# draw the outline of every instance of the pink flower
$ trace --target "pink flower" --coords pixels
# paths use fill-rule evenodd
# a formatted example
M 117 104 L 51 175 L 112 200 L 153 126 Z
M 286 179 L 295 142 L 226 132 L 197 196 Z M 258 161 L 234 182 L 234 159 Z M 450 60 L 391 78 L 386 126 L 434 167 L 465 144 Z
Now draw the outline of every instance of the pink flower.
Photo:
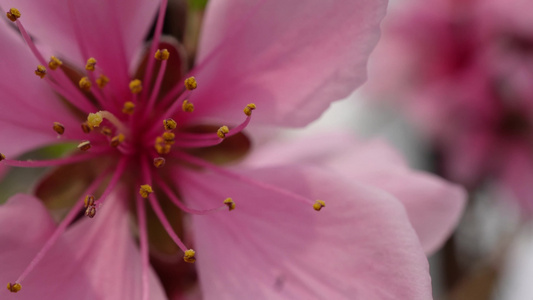
M 429 6 L 426 1 L 414 1 L 396 14 L 391 14 L 385 28 L 384 39 L 375 54 L 376 67 L 371 82 L 372 89 L 376 96 L 397 100 L 402 103 L 421 131 L 431 137 L 439 151 L 443 153 L 444 173 L 452 179 L 472 187 L 491 181 L 497 181 L 513 193 L 515 198 L 521 201 L 525 210 L 531 212 L 533 204 L 529 199 L 533 191 L 530 182 L 533 177 L 532 135 L 531 120 L 533 116 L 533 55 L 532 20 L 527 12 L 533 7 L 531 1 L 519 0 L 462 1 L 446 0 L 433 0 Z
M 252 119 L 257 126 L 302 126 L 313 120 L 334 100 L 345 97 L 364 81 L 366 60 L 379 35 L 378 27 L 387 1 L 308 1 L 304 2 L 212 0 L 206 16 L 197 64 L 190 74 L 179 81 L 169 77 L 180 73 L 178 51 L 167 42 L 170 59 L 161 48 L 157 61 L 152 58 L 159 43 L 153 42 L 146 63 L 142 63 L 141 43 L 156 8 L 156 1 L 18 1 L 16 9 L 7 13 L 21 31 L 32 53 L 9 25 L 1 23 L 0 34 L 3 43 L 0 76 L 3 94 L 1 138 L 5 165 L 23 167 L 58 166 L 35 189 L 44 202 L 27 195 L 14 195 L 0 209 L 0 278 L 19 299 L 156 299 L 200 295 L 205 299 L 294 298 L 428 299 L 432 296 L 425 252 L 435 250 L 453 227 L 465 201 L 462 190 L 429 176 L 410 172 L 398 158 L 382 145 L 363 147 L 344 137 L 327 136 L 287 145 L 274 145 L 249 151 L 250 141 L 242 131 Z M 74 153 L 52 160 L 22 161 L 11 159 L 31 149 L 74 140 Z M 44 204 L 57 206 L 61 193 L 74 189 L 77 202 L 57 226 Z M 157 217 L 174 243 L 173 257 L 166 256 L 156 247 L 160 238 L 149 241 L 148 232 L 153 233 L 151 216 Z M 173 267 L 169 285 L 163 268 L 150 268 L 149 255 L 156 266 L 163 258 Z M 139 248 L 131 232 L 131 218 L 135 223 Z M 162 12 L 157 21 L 155 40 L 159 40 Z M 38 57 L 45 52 L 63 61 L 62 67 L 57 60 Z M 364 164 L 367 158 L 377 161 L 376 167 Z M 25 34 L 25 28 L 35 39 L 36 46 Z M 83 210 L 88 217 L 76 218 Z M 164 84 L 175 80 L 169 89 Z M 345 165 L 334 158 L 344 158 Z

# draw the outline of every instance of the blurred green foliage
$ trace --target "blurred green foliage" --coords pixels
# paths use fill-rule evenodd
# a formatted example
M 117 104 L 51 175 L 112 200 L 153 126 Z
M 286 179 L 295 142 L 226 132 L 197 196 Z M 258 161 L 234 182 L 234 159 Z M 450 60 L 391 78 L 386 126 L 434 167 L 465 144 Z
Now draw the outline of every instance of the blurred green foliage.
M 193 10 L 198 10 L 202 11 L 206 9 L 205 8 L 207 4 L 208 0 L 188 0 L 190 9 Z

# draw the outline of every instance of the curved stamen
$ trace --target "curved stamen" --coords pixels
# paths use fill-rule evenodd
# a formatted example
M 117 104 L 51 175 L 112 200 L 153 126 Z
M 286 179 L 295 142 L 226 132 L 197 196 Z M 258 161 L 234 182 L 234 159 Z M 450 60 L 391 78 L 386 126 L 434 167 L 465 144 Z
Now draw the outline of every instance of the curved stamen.
M 185 253 L 188 249 L 178 236 L 177 236 L 161 208 L 156 199 L 154 193 L 148 193 L 147 197 L 156 215 L 160 221 L 167 233 L 178 247 Z M 152 186 L 150 172 L 147 159 L 142 159 L 143 179 L 148 186 Z
M 156 176 L 156 180 L 158 185 L 164 193 L 168 196 L 171 201 L 183 211 L 190 214 L 199 215 L 205 215 L 227 209 L 226 203 L 221 206 L 215 208 L 203 210 L 193 209 L 186 206 L 166 184 L 161 178 L 157 177 Z
M 25 278 L 35 267 L 44 257 L 57 240 L 66 230 L 68 226 L 77 216 L 84 205 L 85 195 L 93 193 L 102 182 L 103 180 L 110 171 L 111 170 L 107 170 L 100 176 L 94 181 L 91 184 L 84 192 L 81 197 L 72 208 L 40 250 L 31 261 L 18 278 L 16 282 L 21 283 Z
M 160 67 L 154 86 L 152 90 L 147 104 L 145 110 L 147 111 L 151 111 L 154 105 L 157 96 L 158 96 L 163 80 L 163 78 L 165 74 L 168 61 L 168 56 L 166 56 L 166 60 L 162 58 L 157 60 L 161 60 L 161 64 Z M 168 50 L 164 49 L 164 50 L 168 55 Z M 161 58 L 164 55 L 160 54 Z M 160 53 L 160 50 L 158 50 L 158 53 Z
M 254 180 L 246 176 L 238 174 L 223 168 L 217 166 L 206 161 L 180 151 L 178 152 L 173 152 L 172 155 L 177 158 L 181 159 L 186 162 L 208 169 L 215 172 L 226 176 L 235 180 L 244 182 L 244 183 L 258 187 L 265 190 L 274 192 L 288 197 L 303 203 L 313 206 L 316 202 L 309 199 L 285 189 L 280 188 L 266 183 Z
M 60 84 L 53 84 L 52 87 L 59 93 L 65 97 L 68 101 L 81 110 L 85 110 L 90 109 L 94 107 L 74 86 L 70 80 L 65 75 L 61 68 L 59 68 L 62 72 L 57 73 L 55 72 L 49 72 L 50 76 Z M 33 54 L 37 59 L 41 65 L 46 66 L 49 64 L 44 58 L 33 42 L 31 38 L 18 18 L 15 23 L 21 34 L 23 38 Z M 71 93 L 76 94 L 73 98 Z M 59 89 L 58 86 L 64 87 Z M 52 81 L 46 80 L 50 83 Z M 71 90 L 69 92 L 65 90 Z

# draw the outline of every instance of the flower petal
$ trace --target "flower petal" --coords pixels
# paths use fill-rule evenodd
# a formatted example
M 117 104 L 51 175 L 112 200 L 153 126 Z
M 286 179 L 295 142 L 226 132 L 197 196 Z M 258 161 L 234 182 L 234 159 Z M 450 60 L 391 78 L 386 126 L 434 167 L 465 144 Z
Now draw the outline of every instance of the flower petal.
M 398 153 L 384 142 L 376 141 L 365 143 L 355 141 L 352 136 L 345 134 L 332 134 L 330 135 L 318 135 L 290 143 L 275 143 L 252 155 L 245 164 L 254 166 L 303 162 L 312 163 L 335 170 L 350 179 L 376 187 L 390 193 L 399 199 L 404 205 L 410 220 L 419 237 L 425 251 L 430 254 L 437 250 L 448 237 L 456 226 L 463 211 L 466 200 L 466 192 L 458 186 L 449 183 L 435 176 L 421 172 L 410 170 Z
M 22 290 L 16 295 L 18 299 L 141 299 L 141 267 L 139 253 L 130 233 L 129 218 L 120 197 L 107 198 L 108 205 L 102 207 L 98 215 L 93 219 L 84 219 L 71 226 L 57 242 L 40 263 L 33 269 L 22 283 Z M 48 213 L 38 200 L 30 196 L 18 195 L 9 200 L 7 204 L 0 207 L 0 237 L 3 241 L 0 247 L 0 262 L 3 266 L 0 275 L 0 282 L 13 282 L 40 249 L 55 227 Z M 153 272 L 151 278 L 152 299 L 166 299 L 163 291 Z M 10 293 L 4 288 L 0 293 Z
M 379 38 L 379 24 L 385 13 L 387 0 L 352 1 L 348 0 L 311 0 L 306 2 L 275 0 L 266 1 L 256 0 L 212 0 L 209 4 L 201 37 L 198 64 L 193 73 L 198 79 L 199 87 L 195 92 L 194 98 L 198 114 L 203 113 L 209 116 L 237 120 L 246 104 L 252 102 L 257 103 L 256 122 L 290 126 L 302 126 L 317 118 L 332 102 L 346 97 L 365 81 L 367 57 Z
M 57 54 L 79 67 L 83 67 L 89 57 L 94 57 L 107 76 L 111 79 L 110 85 L 120 84 L 127 90 L 129 63 L 140 46 L 153 19 L 154 14 L 159 1 L 137 0 L 120 0 L 116 1 L 98 0 L 93 1 L 75 0 L 44 0 L 40 1 L 24 0 L 1 0 L 0 3 L 4 8 L 15 7 L 21 11 L 22 16 L 20 20 L 30 33 L 39 41 L 53 47 Z
M 221 203 L 225 197 L 231 196 L 238 207 L 233 211 L 193 217 L 193 230 L 196 243 L 197 261 L 201 286 L 206 299 L 399 299 L 430 299 L 431 291 L 427 261 L 403 208 L 398 201 L 385 193 L 340 179 L 333 173 L 310 167 L 281 167 L 277 168 L 250 170 L 241 174 L 289 190 L 305 197 L 326 199 L 327 207 L 318 213 L 309 205 L 270 190 L 259 190 L 250 184 L 236 183 L 225 177 L 213 174 L 188 173 L 183 175 L 205 185 L 200 187 L 187 184 L 179 185 L 184 197 L 191 205 L 209 207 Z

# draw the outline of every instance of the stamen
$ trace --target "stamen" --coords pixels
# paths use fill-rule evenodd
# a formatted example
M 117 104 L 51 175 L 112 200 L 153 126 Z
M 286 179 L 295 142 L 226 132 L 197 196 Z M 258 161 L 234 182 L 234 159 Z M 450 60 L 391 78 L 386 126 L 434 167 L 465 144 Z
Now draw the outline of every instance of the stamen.
M 106 136 L 110 136 L 112 135 L 112 131 L 109 127 L 105 126 L 99 131 L 104 135 Z
M 134 111 L 135 107 L 135 104 L 133 103 L 134 102 L 129 101 L 125 102 L 122 111 L 125 114 L 132 115 Z
M 67 215 L 61 222 L 50 237 L 31 261 L 19 277 L 16 282 L 18 283 L 22 282 L 25 278 L 35 267 L 44 257 L 50 248 L 51 248 L 66 229 L 69 224 L 77 217 L 80 210 L 84 202 L 82 199 L 79 199 L 74 206 L 68 213 Z M 88 194 L 93 192 L 102 182 L 109 172 L 109 169 L 100 176 L 94 181 L 91 184 L 83 194 Z
M 87 119 L 87 124 L 93 128 L 98 127 L 102 123 L 103 119 L 103 117 L 101 113 L 99 112 L 95 112 L 97 113 L 89 113 Z
M 153 193 L 153 190 L 151 186 L 147 184 L 143 185 L 141 185 L 139 192 L 140 196 L 145 199 L 148 198 L 149 194 Z
M 197 88 L 197 82 L 195 78 L 195 77 L 190 76 L 192 77 L 187 78 L 184 82 L 184 84 L 187 90 L 193 90 Z
M 229 132 L 229 128 L 227 126 L 224 126 L 220 127 L 217 131 L 217 135 L 222 139 L 224 139 Z
M 162 157 L 156 157 L 155 159 L 154 157 L 153 163 L 156 168 L 160 168 L 164 166 L 166 162 L 166 160 Z
M 223 204 L 222 206 L 210 209 L 203 210 L 193 209 L 186 206 L 175 194 L 161 178 L 157 177 L 156 176 L 157 183 L 162 191 L 163 191 L 174 204 L 182 210 L 187 213 L 197 215 L 205 215 L 217 212 L 227 208 L 226 204 Z
M 169 52 L 167 49 L 161 49 L 163 50 L 158 49 L 155 54 L 154 56 L 155 58 L 156 59 L 160 61 L 163 60 L 168 60 L 169 58 L 170 53 Z
M 245 115 L 250 116 L 251 116 L 252 112 L 252 111 L 256 109 L 256 105 L 253 103 L 248 104 L 246 107 L 245 107 L 243 111 L 244 111 Z
M 164 57 L 162 56 L 166 56 L 166 59 L 163 59 L 155 81 L 154 87 L 152 89 L 145 109 L 148 111 L 151 111 L 155 103 L 156 98 L 158 95 L 160 91 L 161 86 L 163 82 L 163 78 L 165 74 L 168 61 L 169 54 L 167 50 L 165 48 L 164 51 L 166 51 L 166 55 L 162 54 L 158 49 L 158 53 L 155 54 L 156 60 L 159 52 L 159 57 L 162 58 Z
M 0 161 L 2 161 L 6 159 L 5 155 L 1 153 L 0 154 Z
M 49 69 L 55 70 L 63 64 L 61 60 L 60 60 L 54 56 L 51 56 L 50 60 L 48 64 L 48 66 L 51 68 Z
M 166 143 L 164 139 L 162 137 L 158 136 L 156 139 L 154 146 L 158 154 L 162 155 L 163 154 L 167 154 L 169 153 L 171 149 L 171 145 Z
M 21 289 L 21 284 L 19 283 L 8 283 L 7 286 L 7 288 L 10 292 L 15 293 L 19 292 Z
M 84 202 L 84 208 L 88 208 L 89 206 L 93 206 L 95 202 L 95 197 L 93 195 L 89 194 L 85 197 Z
M 194 106 L 190 101 L 186 99 L 186 100 L 183 101 L 182 106 L 182 110 L 185 112 L 193 112 L 194 110 Z
M 6 14 L 7 18 L 13 22 L 15 22 L 17 19 L 21 17 L 21 14 L 19 10 L 15 8 L 10 8 L 10 9 Z
M 96 64 L 97 62 L 95 58 L 92 57 L 88 59 L 86 64 L 85 69 L 88 71 L 94 71 L 95 69 Z
M 181 152 L 175 152 L 174 156 L 183 160 L 189 163 L 202 167 L 206 168 L 215 172 L 253 186 L 259 187 L 259 188 L 277 193 L 307 204 L 313 205 L 313 202 L 309 199 L 290 191 L 270 184 L 255 180 L 246 176 L 230 171 L 224 168 L 220 167 L 201 159 L 180 151 Z M 202 182 L 198 182 L 197 184 L 202 184 Z
M 159 45 L 159 40 L 162 33 L 163 24 L 166 10 L 168 4 L 168 0 L 162 0 L 160 3 L 158 15 L 155 28 L 152 42 L 148 53 L 155 53 L 157 45 Z M 147 63 L 146 71 L 143 78 L 145 82 L 148 82 L 152 77 L 154 62 L 154 60 L 149 59 Z
M 63 135 L 65 131 L 65 128 L 61 123 L 57 122 L 52 123 L 54 124 L 53 126 L 53 130 L 60 135 Z
M 232 198 L 229 198 L 225 199 L 223 203 L 227 206 L 228 206 L 229 210 L 230 211 L 235 209 L 236 205 L 234 201 L 233 202 Z
M 196 260 L 195 255 L 195 251 L 192 249 L 188 249 L 188 250 L 184 252 L 184 261 L 188 263 L 194 263 Z
M 103 88 L 109 83 L 110 79 L 106 76 L 102 74 L 100 74 L 98 78 L 97 77 L 96 82 L 99 88 L 101 89 Z
M 89 77 L 82 77 L 79 82 L 79 86 L 82 90 L 87 91 L 89 91 L 92 85 L 92 84 L 88 78 Z
M 42 65 L 38 65 L 35 71 L 35 75 L 39 76 L 41 79 L 44 78 L 47 72 L 45 67 Z
M 313 205 L 314 210 L 319 211 L 324 207 L 325 207 L 325 201 L 321 200 L 316 200 L 316 201 Z
M 87 151 L 91 148 L 91 144 L 90 141 L 84 141 L 79 144 L 78 144 L 77 148 L 82 151 Z
M 168 119 L 163 120 L 163 122 L 165 130 L 170 131 L 174 130 L 177 126 L 177 122 L 170 118 L 166 118 Z
M 82 131 L 87 134 L 91 132 L 92 131 L 92 127 L 86 122 L 85 122 L 81 124 Z
M 118 135 L 112 138 L 111 141 L 110 145 L 113 147 L 119 147 L 117 146 L 125 140 L 125 136 L 122 134 L 118 134 Z
M 165 143 L 170 145 L 174 144 L 175 140 L 175 134 L 171 132 L 164 132 L 162 136 L 165 141 Z
M 133 94 L 137 94 L 141 92 L 142 90 L 142 82 L 138 79 L 134 79 L 129 83 L 129 87 L 131 91 Z
M 85 215 L 90 218 L 94 218 L 94 217 L 96 214 L 96 206 L 94 205 L 92 205 L 88 207 L 87 208 L 85 212 Z

